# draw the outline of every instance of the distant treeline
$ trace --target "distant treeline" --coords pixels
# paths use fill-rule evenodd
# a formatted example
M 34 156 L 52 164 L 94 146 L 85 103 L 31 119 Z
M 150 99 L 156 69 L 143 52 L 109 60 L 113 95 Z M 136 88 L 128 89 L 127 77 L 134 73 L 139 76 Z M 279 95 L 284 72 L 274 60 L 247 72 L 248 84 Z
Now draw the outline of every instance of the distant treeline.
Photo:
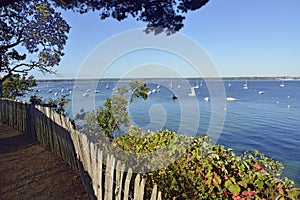
M 205 78 L 201 77 L 185 78 L 135 78 L 121 79 L 124 82 L 130 82 L 133 80 L 138 80 L 145 81 L 150 80 L 148 81 L 158 80 L 162 81 L 163 80 L 168 80 L 166 81 L 175 80 L 180 80 L 184 79 L 191 80 L 221 80 L 219 79 L 226 80 L 300 80 L 300 77 L 281 76 L 275 77 L 248 77 L 244 76 L 246 77 L 211 77 Z M 99 82 L 97 81 L 106 82 L 111 82 L 120 81 L 120 79 L 115 78 L 104 78 L 98 79 L 92 78 L 90 79 L 38 79 L 37 82 L 72 82 L 76 81 L 81 82 Z

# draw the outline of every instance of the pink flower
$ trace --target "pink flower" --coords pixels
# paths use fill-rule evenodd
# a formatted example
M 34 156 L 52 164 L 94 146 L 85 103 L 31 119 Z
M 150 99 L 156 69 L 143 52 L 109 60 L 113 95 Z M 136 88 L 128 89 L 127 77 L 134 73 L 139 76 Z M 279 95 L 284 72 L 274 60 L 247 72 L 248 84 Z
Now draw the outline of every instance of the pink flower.
M 266 170 L 262 168 L 260 171 L 261 171 L 261 172 L 266 174 L 268 172 Z
M 263 169 L 262 168 L 261 165 L 260 165 L 257 163 L 256 162 L 253 166 L 259 170 Z

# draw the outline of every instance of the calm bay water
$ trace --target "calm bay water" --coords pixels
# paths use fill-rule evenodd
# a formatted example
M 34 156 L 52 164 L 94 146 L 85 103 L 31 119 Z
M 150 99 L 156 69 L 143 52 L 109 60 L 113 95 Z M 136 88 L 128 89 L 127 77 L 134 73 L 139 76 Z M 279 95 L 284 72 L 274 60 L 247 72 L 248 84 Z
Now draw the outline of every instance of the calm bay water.
M 223 103 L 216 106 L 221 106 L 225 114 L 225 119 L 223 128 L 217 143 L 221 144 L 227 147 L 232 147 L 239 154 L 246 150 L 258 150 L 266 155 L 282 162 L 285 166 L 284 175 L 295 181 L 298 187 L 300 187 L 300 81 L 284 81 L 284 87 L 280 87 L 281 81 L 275 80 L 252 80 L 247 82 L 248 86 L 248 90 L 242 89 L 246 81 L 238 80 L 232 80 L 230 88 L 228 85 L 229 81 L 224 81 L 225 97 L 234 97 L 237 101 Z M 211 91 L 208 90 L 203 80 L 202 86 L 200 81 L 193 80 L 189 82 L 177 81 L 168 81 L 161 83 L 149 82 L 148 85 L 153 92 L 146 101 L 139 99 L 130 104 L 128 108 L 133 124 L 137 125 L 146 129 L 150 129 L 154 131 L 161 128 L 184 133 L 189 134 L 194 131 L 196 135 L 205 134 L 208 130 L 213 110 L 211 101 L 204 101 L 204 97 L 210 97 Z M 55 98 L 55 92 L 59 96 L 63 94 L 68 96 L 71 100 L 67 108 L 71 118 L 82 108 L 88 111 L 94 109 L 103 103 L 107 97 L 111 96 L 113 92 L 112 88 L 116 86 L 114 82 L 81 82 L 77 83 L 65 82 L 40 82 L 36 89 L 40 91 L 40 96 Z M 195 89 L 196 97 L 189 96 L 190 90 L 190 85 L 199 87 Z M 172 99 L 173 94 L 179 95 L 177 100 Z M 93 90 L 98 90 L 96 94 Z M 51 88 L 52 92 L 48 93 Z M 86 96 L 82 96 L 85 92 Z

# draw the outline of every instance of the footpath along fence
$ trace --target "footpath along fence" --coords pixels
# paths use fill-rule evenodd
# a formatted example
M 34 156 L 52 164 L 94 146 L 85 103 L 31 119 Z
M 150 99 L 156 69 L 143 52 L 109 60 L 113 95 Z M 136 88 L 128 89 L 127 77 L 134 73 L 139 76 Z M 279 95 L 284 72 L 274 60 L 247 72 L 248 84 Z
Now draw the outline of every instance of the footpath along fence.
M 89 141 L 85 134 L 83 134 L 76 130 L 70 119 L 59 114 L 49 108 L 30 104 L 20 101 L 16 101 L 2 98 L 0 101 L 0 123 L 8 125 L 16 130 L 23 132 L 30 137 L 33 138 L 46 148 L 63 158 L 73 169 L 78 171 L 82 176 L 84 184 L 90 199 L 110 200 L 115 199 L 122 200 L 135 199 L 140 200 L 144 199 L 145 185 L 146 181 L 141 174 L 133 174 L 132 169 L 125 170 L 125 165 L 115 159 L 113 155 L 107 155 L 107 159 L 104 158 L 102 150 L 95 144 Z M 157 186 L 155 185 L 149 198 L 153 200 L 161 199 L 161 193 L 157 190 Z

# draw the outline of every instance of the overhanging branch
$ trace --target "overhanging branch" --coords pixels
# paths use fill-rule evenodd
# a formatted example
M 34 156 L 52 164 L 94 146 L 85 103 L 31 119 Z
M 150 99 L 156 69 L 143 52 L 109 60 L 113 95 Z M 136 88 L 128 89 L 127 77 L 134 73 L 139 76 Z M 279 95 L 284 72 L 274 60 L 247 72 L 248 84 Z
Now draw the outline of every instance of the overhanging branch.
M 2 7 L 10 5 L 17 2 L 22 1 L 20 0 L 0 0 L 0 7 Z
M 18 35 L 18 37 L 16 41 L 17 42 L 11 43 L 13 44 L 4 45 L 0 46 L 0 51 L 3 50 L 7 50 L 18 45 L 22 42 L 23 42 L 22 36 L 24 28 L 24 26 L 20 31 Z

